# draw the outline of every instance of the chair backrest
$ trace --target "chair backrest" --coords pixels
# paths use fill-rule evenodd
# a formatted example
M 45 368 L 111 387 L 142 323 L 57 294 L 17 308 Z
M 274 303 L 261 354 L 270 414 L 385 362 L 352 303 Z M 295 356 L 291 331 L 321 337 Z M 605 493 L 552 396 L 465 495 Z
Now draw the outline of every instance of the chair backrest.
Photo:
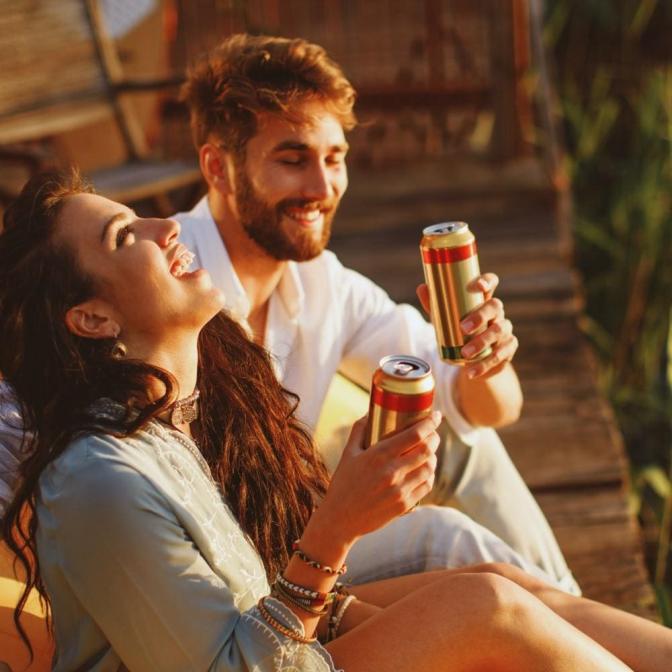
M 116 118 L 130 154 L 138 157 L 147 152 L 141 127 L 134 120 L 121 96 L 117 95 L 115 86 L 122 78 L 121 66 L 113 45 L 105 30 L 97 0 L 0 0 L 0 59 L 3 71 L 0 80 L 0 144 L 25 141 L 57 134 L 111 117 Z

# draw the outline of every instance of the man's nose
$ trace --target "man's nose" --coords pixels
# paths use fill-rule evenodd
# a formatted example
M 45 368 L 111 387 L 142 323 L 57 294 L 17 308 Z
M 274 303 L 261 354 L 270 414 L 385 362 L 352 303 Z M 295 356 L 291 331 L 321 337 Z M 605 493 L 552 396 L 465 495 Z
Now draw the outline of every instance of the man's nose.
M 306 180 L 303 191 L 303 196 L 309 200 L 326 200 L 330 198 L 334 195 L 334 189 L 327 166 L 320 163 L 312 165 L 306 176 Z

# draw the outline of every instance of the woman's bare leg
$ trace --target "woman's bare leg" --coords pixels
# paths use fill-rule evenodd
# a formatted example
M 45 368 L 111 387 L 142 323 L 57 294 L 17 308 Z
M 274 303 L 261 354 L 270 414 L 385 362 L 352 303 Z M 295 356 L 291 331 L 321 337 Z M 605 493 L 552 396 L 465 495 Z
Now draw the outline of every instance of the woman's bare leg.
M 412 575 L 353 587 L 353 592 L 362 600 L 384 608 L 410 592 L 431 584 L 446 576 L 462 573 L 491 572 L 510 579 L 534 595 L 556 613 L 607 649 L 638 672 L 665 672 L 671 668 L 672 652 L 672 630 L 606 605 L 583 598 L 571 596 L 548 585 L 513 566 L 500 563 Z
M 672 669 L 672 630 L 645 619 L 607 605 L 588 599 L 575 597 L 558 590 L 511 566 L 498 563 L 484 566 L 489 571 L 493 571 L 517 583 L 532 593 L 552 610 L 606 648 L 638 672 L 666 672 Z
M 518 672 L 525 670 L 552 672 L 624 672 L 630 669 L 597 644 L 555 614 L 532 595 L 507 579 L 490 573 L 459 573 L 441 578 L 395 602 L 328 645 L 337 666 L 342 667 L 348 672 L 397 672 L 402 669 L 423 672 Z

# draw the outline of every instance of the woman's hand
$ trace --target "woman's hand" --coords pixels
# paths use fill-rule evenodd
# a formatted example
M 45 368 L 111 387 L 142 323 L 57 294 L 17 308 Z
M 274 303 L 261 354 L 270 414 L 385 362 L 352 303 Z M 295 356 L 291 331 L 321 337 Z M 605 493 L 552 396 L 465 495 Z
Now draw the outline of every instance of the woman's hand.
M 364 450 L 363 443 L 366 425 L 366 417 L 355 423 L 324 500 L 309 522 L 309 527 L 322 524 L 328 530 L 330 539 L 348 545 L 364 534 L 378 529 L 393 519 L 409 510 L 430 491 L 433 485 L 437 459 L 436 454 L 439 444 L 439 437 L 436 431 L 441 419 L 440 412 L 435 412 L 430 416 Z

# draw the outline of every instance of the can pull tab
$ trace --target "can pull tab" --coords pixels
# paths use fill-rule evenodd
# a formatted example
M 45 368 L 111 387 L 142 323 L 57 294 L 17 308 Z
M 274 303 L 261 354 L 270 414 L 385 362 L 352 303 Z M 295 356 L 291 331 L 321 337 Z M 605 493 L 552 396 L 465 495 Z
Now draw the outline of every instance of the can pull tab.
M 401 376 L 405 376 L 419 369 L 419 367 L 413 363 L 407 362 L 397 362 L 394 367 L 394 373 L 395 373 Z
M 453 223 L 449 223 L 449 224 L 442 225 L 441 228 L 437 228 L 437 233 L 452 233 L 460 228 L 459 226 Z

